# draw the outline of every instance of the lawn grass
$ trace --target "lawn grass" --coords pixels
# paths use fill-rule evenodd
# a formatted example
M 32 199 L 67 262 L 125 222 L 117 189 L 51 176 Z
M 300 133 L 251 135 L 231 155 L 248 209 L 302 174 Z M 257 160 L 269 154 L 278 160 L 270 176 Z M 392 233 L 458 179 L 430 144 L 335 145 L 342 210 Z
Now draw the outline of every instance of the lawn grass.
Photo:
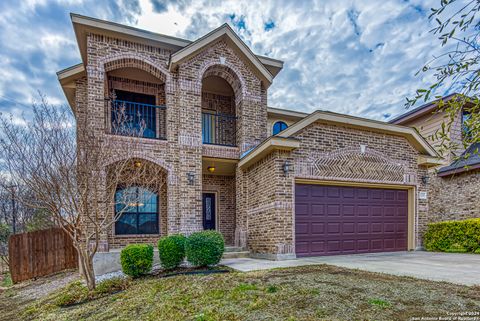
M 168 278 L 148 277 L 134 280 L 127 290 L 82 304 L 65 308 L 60 308 L 54 304 L 54 296 L 49 296 L 30 305 L 21 307 L 18 314 L 24 319 L 41 320 L 320 320 L 407 320 L 412 317 L 445 316 L 450 312 L 473 311 L 480 311 L 480 292 L 478 287 L 470 287 L 367 272 L 322 265 L 281 269 L 258 272 L 176 276 Z M 0 297 L 0 300 L 16 299 Z

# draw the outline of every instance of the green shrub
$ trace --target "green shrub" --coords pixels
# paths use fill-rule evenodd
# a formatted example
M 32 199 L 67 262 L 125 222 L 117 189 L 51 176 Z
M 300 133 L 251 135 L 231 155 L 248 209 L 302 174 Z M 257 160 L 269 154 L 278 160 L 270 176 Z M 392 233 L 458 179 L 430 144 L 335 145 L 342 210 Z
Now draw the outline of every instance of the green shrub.
M 186 239 L 185 236 L 178 234 L 179 235 L 174 235 L 163 237 L 158 241 L 158 246 L 160 262 L 163 268 L 168 269 L 173 269 L 179 266 L 183 261 L 185 257 L 185 243 Z
M 119 277 L 116 277 L 108 279 L 102 281 L 97 284 L 93 294 L 94 297 L 101 296 L 107 294 L 111 294 L 120 291 L 124 290 L 128 287 L 129 283 L 129 280 L 125 278 Z
M 445 252 L 454 253 L 466 253 L 469 251 L 466 248 L 459 244 L 455 243 L 456 244 L 452 244 Z
M 153 263 L 153 246 L 145 244 L 132 244 L 125 247 L 121 252 L 121 257 L 120 255 L 122 269 L 123 273 L 130 276 L 135 278 L 150 273 Z
M 82 303 L 88 299 L 89 293 L 88 288 L 84 285 L 83 285 L 81 281 L 76 281 L 69 284 L 64 288 L 55 296 L 54 301 L 55 305 L 60 306 L 68 306 L 74 304 Z
M 448 221 L 429 224 L 424 236 L 424 247 L 429 251 L 456 252 L 477 252 L 480 248 L 480 219 L 466 219 L 468 220 L 456 221 Z
M 191 234 L 186 240 L 185 247 L 186 256 L 188 261 L 195 266 L 206 266 L 218 264 L 222 257 L 224 250 L 224 240 L 221 233 L 214 231 L 202 231 Z

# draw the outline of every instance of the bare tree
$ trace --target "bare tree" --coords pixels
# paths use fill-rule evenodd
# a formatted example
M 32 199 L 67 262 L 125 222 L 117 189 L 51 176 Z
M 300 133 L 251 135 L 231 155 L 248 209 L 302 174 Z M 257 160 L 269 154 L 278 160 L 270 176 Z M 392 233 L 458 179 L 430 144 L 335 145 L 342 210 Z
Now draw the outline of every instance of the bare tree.
M 129 115 L 125 107 L 117 109 L 112 131 L 122 136 L 109 135 L 90 124 L 88 120 L 80 117 L 75 118 L 68 107 L 51 106 L 42 96 L 41 103 L 33 105 L 31 119 L 24 118 L 22 122 L 3 116 L 0 120 L 0 149 L 2 149 L 3 171 L 8 174 L 8 184 L 15 184 L 27 187 L 36 197 L 18 200 L 33 208 L 46 210 L 58 225 L 70 236 L 78 252 L 81 272 L 89 289 L 95 289 L 95 279 L 93 267 L 93 258 L 99 247 L 99 240 L 110 232 L 113 225 L 125 211 L 139 202 L 135 195 L 124 193 L 121 199 L 114 197 L 118 186 L 124 187 L 142 185 L 159 190 L 166 181 L 166 175 L 162 168 L 146 161 L 135 158 L 135 152 L 138 148 L 139 141 L 138 136 L 142 136 L 144 120 L 132 126 L 132 119 L 142 119 L 142 115 Z M 114 215 L 109 209 L 118 208 Z M 76 131 L 76 123 L 81 130 Z
M 445 113 L 445 119 L 441 128 L 429 137 L 432 141 L 438 141 L 441 154 L 459 149 L 462 149 L 474 144 L 480 144 L 480 98 L 479 94 L 480 84 L 480 21 L 478 17 L 480 10 L 480 1 L 476 0 L 459 1 L 455 0 L 441 0 L 438 7 L 432 8 L 429 19 L 436 25 L 430 32 L 437 37 L 439 44 L 443 49 L 442 53 L 433 57 L 416 73 L 433 76 L 434 81 L 425 88 L 418 89 L 413 97 L 407 99 L 406 108 L 413 107 L 419 100 L 427 101 L 434 97 L 438 99 L 437 106 L 437 112 Z M 451 140 L 449 133 L 452 129 L 454 123 L 458 118 L 461 111 L 464 111 L 463 128 L 464 135 L 461 142 Z M 444 92 L 447 88 L 459 93 L 450 99 L 444 101 L 438 93 L 441 89 Z M 473 152 L 478 153 L 478 147 Z

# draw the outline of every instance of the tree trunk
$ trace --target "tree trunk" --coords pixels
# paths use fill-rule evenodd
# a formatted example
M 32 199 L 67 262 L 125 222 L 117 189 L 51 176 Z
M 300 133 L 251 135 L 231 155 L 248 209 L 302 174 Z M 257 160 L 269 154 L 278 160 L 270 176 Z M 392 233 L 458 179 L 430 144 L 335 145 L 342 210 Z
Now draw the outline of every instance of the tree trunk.
M 87 286 L 89 290 L 94 290 L 96 286 L 94 270 L 93 265 L 93 261 L 89 252 L 87 251 L 83 250 L 79 252 L 80 270 L 86 282 Z

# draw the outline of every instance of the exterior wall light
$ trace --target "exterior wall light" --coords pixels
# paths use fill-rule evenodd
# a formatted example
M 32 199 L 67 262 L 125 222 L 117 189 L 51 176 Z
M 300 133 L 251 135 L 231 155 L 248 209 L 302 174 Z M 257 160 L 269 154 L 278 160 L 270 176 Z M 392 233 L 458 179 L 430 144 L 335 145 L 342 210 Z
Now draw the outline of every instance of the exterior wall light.
M 211 166 L 207 167 L 207 170 L 211 173 L 213 173 L 215 171 L 215 167 L 214 166 Z
M 426 185 L 428 185 L 429 181 L 430 181 L 430 177 L 427 175 L 422 177 L 421 178 L 422 182 Z
M 188 172 L 187 175 L 188 185 L 194 185 L 195 178 L 195 174 L 191 172 Z
M 283 171 L 285 175 L 289 175 L 288 174 L 291 170 L 291 165 L 289 161 L 288 160 L 284 162 L 283 167 Z

